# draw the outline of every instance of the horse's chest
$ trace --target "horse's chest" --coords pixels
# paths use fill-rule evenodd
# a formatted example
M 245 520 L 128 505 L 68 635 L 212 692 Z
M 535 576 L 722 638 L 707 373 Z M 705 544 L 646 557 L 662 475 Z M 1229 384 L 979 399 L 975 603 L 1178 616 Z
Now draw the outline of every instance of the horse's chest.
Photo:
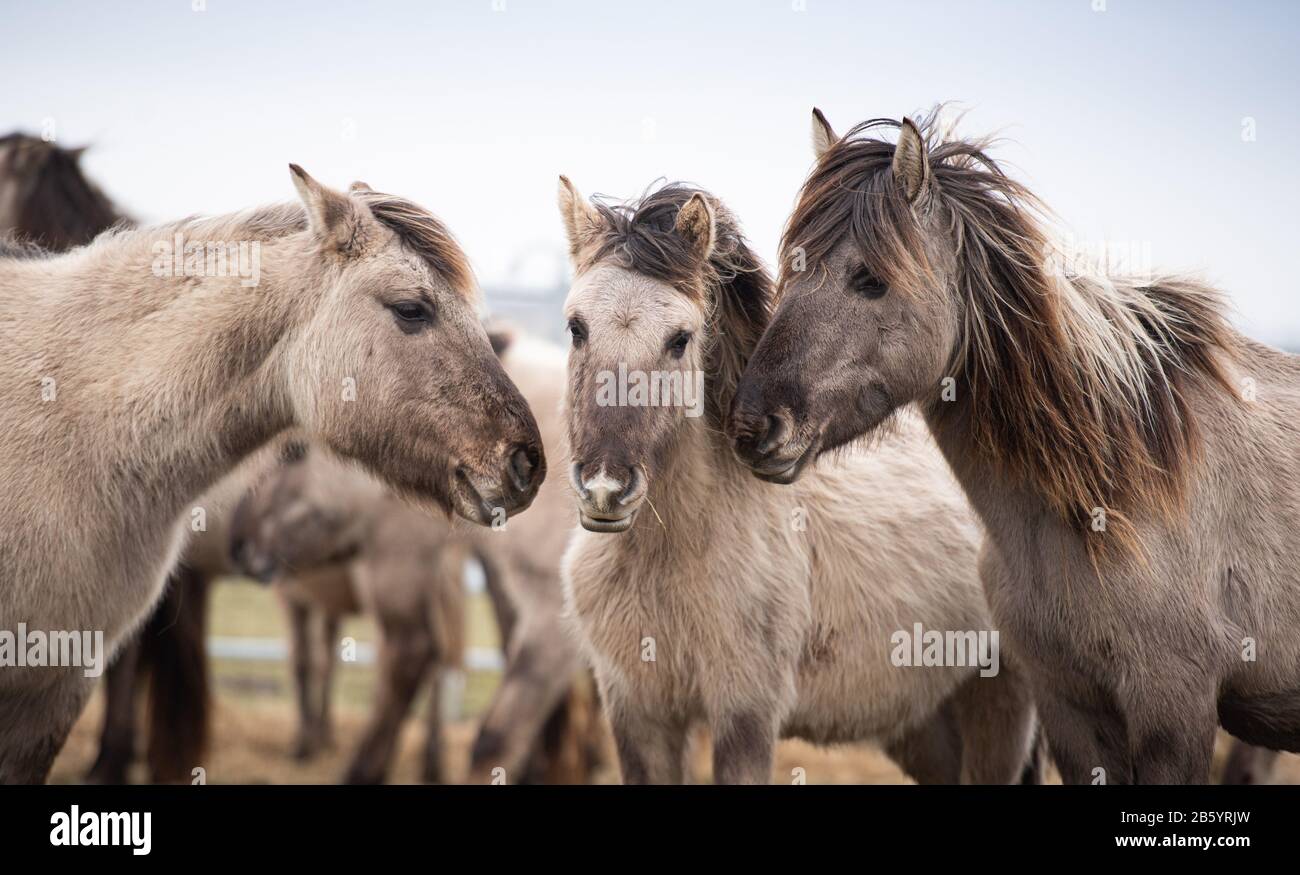
M 807 612 L 793 609 L 788 589 L 796 583 L 758 579 L 761 562 L 747 569 L 738 563 L 681 570 L 624 562 L 596 563 L 570 573 L 572 608 L 599 675 L 625 688 L 643 703 L 659 702 L 677 712 L 705 710 L 712 701 L 732 695 L 739 676 L 752 685 L 750 677 L 760 670 L 766 684 L 779 673 L 776 664 L 793 662 L 791 641 L 798 637 Z

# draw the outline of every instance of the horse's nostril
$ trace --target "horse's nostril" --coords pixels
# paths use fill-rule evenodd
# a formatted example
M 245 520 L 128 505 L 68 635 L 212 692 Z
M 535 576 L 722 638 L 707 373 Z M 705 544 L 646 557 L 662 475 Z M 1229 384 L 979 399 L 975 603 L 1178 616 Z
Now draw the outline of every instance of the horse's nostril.
M 520 491 L 527 491 L 533 483 L 533 476 L 537 470 L 537 452 L 535 448 L 519 447 L 511 454 L 509 464 L 510 474 L 515 487 Z
M 639 498 L 645 493 L 645 477 L 640 467 L 633 465 L 630 470 L 630 475 L 626 486 L 619 495 L 617 500 L 619 505 L 626 505 Z
M 756 440 L 755 454 L 759 456 L 765 456 L 782 445 L 785 441 L 789 430 L 787 420 L 783 417 L 772 414 L 765 418 L 765 432 Z

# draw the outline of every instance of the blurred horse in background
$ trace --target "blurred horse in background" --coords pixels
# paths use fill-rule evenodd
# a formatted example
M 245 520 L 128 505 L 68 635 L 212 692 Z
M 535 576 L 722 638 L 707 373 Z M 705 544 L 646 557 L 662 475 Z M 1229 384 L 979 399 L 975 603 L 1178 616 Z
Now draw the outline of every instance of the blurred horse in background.
M 578 643 L 563 618 L 562 559 L 575 524 L 566 482 L 554 477 L 543 485 L 531 510 L 498 529 L 473 529 L 468 532 L 484 561 L 488 589 L 501 624 L 507 659 L 505 675 L 484 716 L 472 750 L 468 783 L 484 783 L 503 776 L 508 783 L 578 784 L 588 782 L 594 769 L 603 764 L 606 733 L 594 683 L 581 658 Z M 560 457 L 564 443 L 562 407 L 566 358 L 559 347 L 499 323 L 489 327 L 489 335 L 506 371 L 532 407 L 548 456 Z
M 15 132 L 0 137 L 0 238 L 7 234 L 21 241 L 34 244 L 49 252 L 61 252 L 88 243 L 103 231 L 116 225 L 129 226 L 133 224 L 99 188 L 85 176 L 79 164 L 86 147 L 68 149 L 29 135 Z
M 463 567 L 469 551 L 463 540 L 452 539 L 450 525 L 411 506 L 369 475 L 324 451 L 291 441 L 281 462 L 236 508 L 231 531 L 231 553 L 242 571 L 266 583 L 288 571 L 278 589 L 291 612 L 300 720 L 299 753 L 329 741 L 329 684 L 339 618 L 363 610 L 374 617 L 379 630 L 377 696 L 368 725 L 344 777 L 346 784 L 382 783 L 389 769 L 403 724 L 421 687 L 429 687 L 428 724 L 422 778 L 429 783 L 443 782 L 441 690 L 449 673 L 461 670 L 464 645 Z M 312 613 L 322 613 L 325 627 L 313 642 L 308 622 Z

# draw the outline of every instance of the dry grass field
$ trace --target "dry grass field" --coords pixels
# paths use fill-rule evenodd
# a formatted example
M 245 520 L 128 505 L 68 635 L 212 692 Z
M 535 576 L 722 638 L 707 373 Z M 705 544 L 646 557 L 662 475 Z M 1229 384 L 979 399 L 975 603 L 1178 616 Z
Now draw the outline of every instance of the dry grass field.
M 370 666 L 341 664 L 336 673 L 336 746 L 308 763 L 297 762 L 289 754 L 295 722 L 288 666 L 282 662 L 215 660 L 216 695 L 211 752 L 203 765 L 208 782 L 228 784 L 316 784 L 337 782 L 364 728 L 372 689 Z M 909 782 L 887 758 L 869 746 L 816 747 L 796 740 L 781 743 L 773 773 L 774 783 L 791 783 L 799 768 L 808 784 L 896 784 Z M 229 582 L 215 587 L 211 635 L 225 637 L 282 638 L 285 629 L 278 602 L 269 590 L 244 582 Z M 489 700 L 498 679 L 489 672 L 470 672 L 458 717 L 446 726 L 446 769 L 451 780 L 460 781 L 466 772 L 477 716 Z M 74 729 L 51 774 L 51 783 L 76 783 L 95 759 L 103 700 L 98 692 Z M 404 729 L 400 751 L 389 779 L 394 783 L 418 783 L 425 708 L 421 702 Z M 469 643 L 481 647 L 496 646 L 496 631 L 486 599 L 469 600 Z M 694 744 L 694 777 L 699 783 L 710 780 L 707 738 L 701 735 Z M 1277 783 L 1300 784 L 1300 757 L 1283 756 L 1274 777 Z M 362 642 L 374 641 L 374 627 L 366 618 L 355 618 L 341 632 Z M 616 783 L 618 776 L 609 744 L 604 763 L 593 778 L 597 783 Z M 1228 740 L 1221 736 L 1216 755 L 1216 769 L 1221 766 Z M 145 781 L 144 767 L 137 764 L 132 780 Z

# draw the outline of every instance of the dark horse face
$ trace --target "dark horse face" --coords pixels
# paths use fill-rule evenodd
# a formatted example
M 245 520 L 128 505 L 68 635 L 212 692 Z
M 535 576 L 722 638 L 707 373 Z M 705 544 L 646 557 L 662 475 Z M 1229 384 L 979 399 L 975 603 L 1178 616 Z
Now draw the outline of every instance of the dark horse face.
M 958 335 L 960 312 L 955 297 L 947 292 L 954 256 L 939 206 L 931 196 L 925 147 L 917 129 L 905 119 L 897 146 L 877 140 L 838 141 L 817 113 L 813 141 L 822 144 L 818 165 L 805 186 L 783 243 L 780 302 L 737 387 L 727 426 L 738 458 L 761 479 L 784 484 L 793 483 L 817 457 L 874 430 L 902 405 L 940 393 Z

